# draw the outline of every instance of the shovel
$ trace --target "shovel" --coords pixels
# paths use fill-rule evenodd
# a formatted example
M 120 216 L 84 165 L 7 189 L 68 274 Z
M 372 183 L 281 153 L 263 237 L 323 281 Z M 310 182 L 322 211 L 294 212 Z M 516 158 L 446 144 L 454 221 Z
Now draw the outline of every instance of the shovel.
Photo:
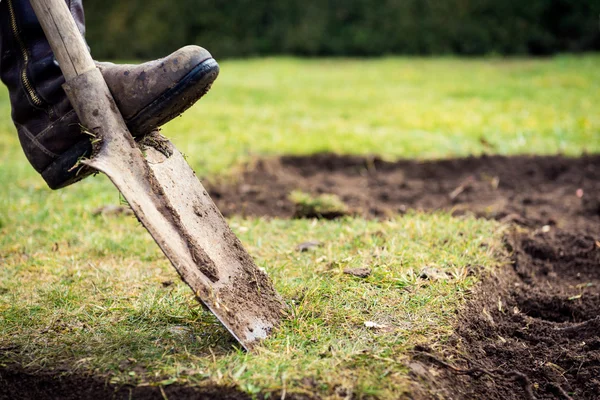
M 277 326 L 284 313 L 284 304 L 265 272 L 258 268 L 235 235 L 182 155 L 170 141 L 155 131 L 136 144 L 127 128 L 100 71 L 96 67 L 70 13 L 64 0 L 30 0 L 67 82 L 63 87 L 83 126 L 93 137 L 93 155 L 82 163 L 106 174 L 122 194 L 139 220 L 148 231 L 194 294 L 218 319 L 245 349 L 249 350 Z

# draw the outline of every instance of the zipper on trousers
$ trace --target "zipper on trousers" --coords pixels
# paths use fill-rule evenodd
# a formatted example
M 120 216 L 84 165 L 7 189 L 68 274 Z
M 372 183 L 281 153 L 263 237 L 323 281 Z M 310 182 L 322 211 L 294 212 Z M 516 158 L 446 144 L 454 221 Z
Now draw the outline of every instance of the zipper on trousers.
M 16 18 L 12 2 L 12 0 L 7 0 L 7 4 L 9 12 L 10 22 L 13 35 L 17 43 L 20 48 L 23 61 L 23 68 L 21 71 L 20 75 L 23 86 L 33 104 L 39 107 L 43 106 L 44 103 L 33 87 L 27 73 L 27 69 L 30 59 L 30 57 L 25 45 L 19 34 Z

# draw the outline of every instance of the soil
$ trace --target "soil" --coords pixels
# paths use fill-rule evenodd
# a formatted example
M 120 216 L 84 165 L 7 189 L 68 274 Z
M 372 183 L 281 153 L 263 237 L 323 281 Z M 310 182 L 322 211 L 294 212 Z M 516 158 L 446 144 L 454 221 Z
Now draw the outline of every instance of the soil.
M 101 379 L 83 376 L 63 375 L 48 372 L 41 374 L 28 373 L 17 367 L 1 367 L 0 372 L 0 400 L 78 400 L 110 399 L 119 400 L 134 399 L 138 400 L 165 399 L 224 400 L 250 400 L 251 397 L 232 388 L 222 387 L 206 387 L 201 389 L 176 385 L 163 386 L 161 392 L 161 388 L 153 386 L 136 387 L 111 385 Z
M 442 375 L 435 377 L 427 373 L 416 376 L 421 384 L 415 388 L 425 398 L 451 397 L 465 399 L 600 399 L 600 260 L 600 249 L 596 240 L 597 234 L 560 230 L 545 232 L 539 230 L 535 232 L 513 232 L 507 239 L 507 245 L 512 251 L 513 266 L 486 280 L 465 309 L 460 313 L 455 334 L 448 345 L 434 351 L 428 348 L 419 349 L 414 358 Z
M 483 399 L 600 399 L 600 210 L 600 156 L 567 157 L 507 157 L 495 156 L 424 162 L 409 161 L 389 162 L 376 158 L 323 154 L 305 157 L 287 157 L 258 161 L 244 168 L 236 182 L 204 182 L 221 211 L 226 215 L 238 214 L 249 216 L 293 218 L 298 215 L 296 206 L 287 198 L 292 190 L 300 190 L 314 195 L 335 193 L 348 207 L 348 213 L 375 218 L 383 218 L 412 210 L 449 210 L 456 215 L 468 214 L 500 220 L 514 227 L 506 237 L 506 246 L 511 253 L 512 265 L 484 279 L 469 303 L 459 314 L 454 335 L 447 344 L 433 343 L 416 349 L 409 367 L 414 379 L 414 398 Z M 35 398 L 39 400 L 54 398 L 126 398 L 132 389 L 132 398 L 164 398 L 159 388 L 117 388 L 87 377 L 30 374 L 16 369 L 2 368 L 0 376 L 0 398 Z M 171 385 L 164 388 L 168 398 L 248 398 L 230 388 L 207 388 L 202 390 Z
M 409 161 L 387 162 L 380 159 L 322 154 L 308 157 L 286 157 L 258 162 L 246 168 L 237 184 L 208 185 L 220 209 L 227 214 L 291 217 L 297 216 L 297 209 L 288 198 L 290 191 L 298 189 L 314 195 L 336 194 L 354 214 L 380 218 L 412 210 L 450 210 L 455 214 L 468 214 L 495 219 L 517 226 L 506 238 L 506 245 L 512 256 L 512 266 L 485 280 L 468 306 L 460 313 L 455 334 L 448 345 L 417 349 L 411 368 L 415 380 L 414 397 L 473 399 L 600 399 L 600 241 L 600 156 L 587 156 L 575 159 L 560 156 L 538 157 L 506 157 L 496 156 L 424 162 Z
M 314 195 L 335 194 L 349 207 L 349 214 L 357 214 L 369 217 L 387 217 L 413 209 L 430 211 L 442 209 L 451 210 L 456 214 L 474 213 L 478 216 L 514 222 L 531 228 L 546 225 L 585 230 L 594 225 L 600 214 L 600 197 L 596 196 L 600 188 L 600 156 L 589 156 L 575 159 L 558 156 L 540 157 L 513 157 L 489 156 L 426 162 L 410 161 L 387 162 L 380 159 L 328 154 L 309 156 L 291 156 L 255 162 L 242 170 L 236 183 L 204 182 L 223 215 L 265 216 L 293 218 L 297 207 L 287 198 L 292 190 L 300 190 Z M 589 215 L 597 219 L 590 222 Z

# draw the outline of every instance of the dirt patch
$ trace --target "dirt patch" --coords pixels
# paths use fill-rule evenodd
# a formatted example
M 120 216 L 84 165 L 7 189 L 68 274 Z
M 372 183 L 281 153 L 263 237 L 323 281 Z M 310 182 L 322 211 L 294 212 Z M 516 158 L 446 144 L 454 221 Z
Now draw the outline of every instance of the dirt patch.
M 562 231 L 539 233 L 514 233 L 508 240 L 508 246 L 513 248 L 513 268 L 504 270 L 484 283 L 476 297 L 459 316 L 455 335 L 446 349 L 434 352 L 428 349 L 422 349 L 429 354 L 417 354 L 416 359 L 436 369 L 444 378 L 435 380 L 421 376 L 431 398 L 450 394 L 462 398 L 487 399 L 598 399 L 600 391 L 600 250 L 595 236 Z M 442 365 L 441 360 L 451 365 Z
M 369 217 L 384 217 L 410 210 L 450 210 L 455 214 L 472 214 L 519 225 L 505 242 L 512 254 L 512 266 L 487 279 L 469 304 L 460 314 L 454 335 L 448 345 L 417 349 L 413 362 L 409 366 L 415 379 L 414 397 L 431 398 L 513 399 L 598 399 L 600 395 L 600 229 L 600 156 L 588 156 L 576 159 L 558 156 L 546 157 L 486 157 L 426 162 L 404 161 L 390 163 L 379 159 L 324 154 L 307 157 L 288 157 L 258 162 L 244 170 L 240 181 L 234 185 L 208 185 L 220 208 L 227 214 L 293 217 L 295 208 L 288 195 L 294 189 L 315 195 L 336 194 L 353 213 Z
M 217 182 L 205 182 L 220 210 L 226 215 L 267 216 L 293 218 L 297 207 L 289 198 L 291 191 L 298 190 L 315 195 L 336 194 L 350 209 L 349 213 L 372 217 L 384 217 L 405 212 L 410 209 L 427 210 L 450 209 L 456 214 L 473 213 L 479 216 L 514 222 L 528 227 L 555 226 L 563 228 L 586 230 L 600 222 L 600 156 L 590 156 L 579 158 L 568 158 L 560 156 L 540 157 L 511 157 L 493 156 L 425 162 L 410 161 L 388 162 L 375 158 L 322 154 L 306 157 L 294 156 L 258 161 L 244 168 L 236 184 L 225 184 Z
M 171 385 L 160 387 L 156 386 L 134 387 L 111 385 L 101 379 L 89 377 L 72 375 L 62 375 L 48 372 L 35 374 L 25 372 L 18 368 L 2 367 L 0 371 L 0 400 L 53 400 L 57 399 L 66 400 L 126 399 L 182 399 L 207 400 L 211 399 L 218 400 L 237 400 L 252 399 L 248 395 L 229 387 L 212 387 L 198 388 L 175 385 Z

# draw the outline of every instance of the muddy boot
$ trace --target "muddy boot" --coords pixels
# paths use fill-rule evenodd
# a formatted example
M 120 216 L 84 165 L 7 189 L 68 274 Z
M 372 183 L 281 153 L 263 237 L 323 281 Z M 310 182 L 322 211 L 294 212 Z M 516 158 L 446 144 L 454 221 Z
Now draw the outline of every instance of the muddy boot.
M 0 0 L 0 42 L 1 48 L 0 77 L 9 90 L 13 119 L 24 151 L 29 161 L 53 190 L 64 187 L 84 178 L 94 171 L 81 166 L 77 162 L 91 153 L 90 137 L 83 132 L 78 118 L 61 86 L 64 79 L 38 21 L 28 0 Z M 162 59 L 139 65 L 118 65 L 107 63 L 97 63 L 132 134 L 139 137 L 164 124 L 187 109 L 206 93 L 218 75 L 219 67 L 208 51 L 196 46 L 187 46 Z M 83 36 L 85 30 L 82 0 L 66 0 Z

